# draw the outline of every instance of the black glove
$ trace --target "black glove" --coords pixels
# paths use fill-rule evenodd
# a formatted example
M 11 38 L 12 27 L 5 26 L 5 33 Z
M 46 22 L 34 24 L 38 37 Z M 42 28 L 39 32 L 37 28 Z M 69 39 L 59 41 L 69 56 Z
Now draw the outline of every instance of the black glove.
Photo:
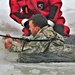
M 28 37 L 31 33 L 29 29 L 29 21 L 27 21 L 24 23 L 24 27 L 28 30 Z
M 28 29 L 29 29 L 29 21 L 27 21 L 24 23 L 24 27 Z

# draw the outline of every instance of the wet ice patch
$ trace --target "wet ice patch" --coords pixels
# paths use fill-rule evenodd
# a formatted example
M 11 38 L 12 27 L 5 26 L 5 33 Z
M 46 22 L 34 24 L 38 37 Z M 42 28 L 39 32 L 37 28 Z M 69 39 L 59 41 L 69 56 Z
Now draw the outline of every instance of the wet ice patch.
M 41 71 L 37 69 L 33 69 L 33 70 L 28 71 L 34 74 L 39 74 L 40 72 Z
M 21 70 L 15 69 L 13 65 L 11 64 L 0 64 L 0 75 L 25 75 L 21 73 Z

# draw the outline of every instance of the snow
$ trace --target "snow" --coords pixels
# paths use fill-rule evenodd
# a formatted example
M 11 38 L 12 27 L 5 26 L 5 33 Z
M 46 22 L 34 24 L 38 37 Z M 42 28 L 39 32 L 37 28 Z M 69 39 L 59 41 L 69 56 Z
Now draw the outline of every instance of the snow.
M 33 64 L 21 63 L 16 63 L 15 60 L 17 60 L 18 54 L 14 53 L 11 53 L 4 49 L 4 46 L 2 42 L 2 37 L 0 37 L 0 43 L 1 41 L 0 46 L 0 75 L 75 75 L 75 63 L 43 63 L 35 64 L 31 63 Z M 9 0 L 0 0 L 0 34 L 6 34 L 8 33 L 12 35 L 13 36 L 19 36 L 19 38 L 22 34 L 22 30 L 21 32 L 22 27 L 21 25 L 13 21 L 9 16 L 10 9 L 9 6 Z M 71 34 L 75 34 L 75 4 L 74 0 L 61 0 L 63 1 L 62 12 L 63 10 L 63 15 L 66 19 L 66 25 L 68 25 L 71 29 L 70 35 Z

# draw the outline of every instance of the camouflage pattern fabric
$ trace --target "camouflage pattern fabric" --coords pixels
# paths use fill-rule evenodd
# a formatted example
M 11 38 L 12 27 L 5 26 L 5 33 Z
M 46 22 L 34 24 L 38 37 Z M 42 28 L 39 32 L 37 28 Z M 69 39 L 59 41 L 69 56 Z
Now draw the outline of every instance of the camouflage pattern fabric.
M 37 53 L 45 52 L 47 50 L 48 44 L 49 46 L 48 50 L 50 52 L 58 53 L 69 52 L 73 52 L 71 51 L 75 50 L 75 47 L 73 46 L 74 47 L 66 45 L 61 41 L 64 41 L 64 37 L 59 34 L 58 33 L 54 31 L 52 27 L 44 26 L 46 27 L 44 27 L 37 33 L 35 37 L 29 39 L 36 40 L 42 39 L 46 39 L 57 38 L 55 40 L 50 43 L 50 46 L 49 43 L 49 41 L 45 41 L 44 43 L 44 41 L 40 41 L 36 42 L 37 41 L 31 42 L 26 43 L 24 47 L 23 52 L 21 51 L 22 49 L 22 45 L 23 41 L 19 41 L 22 43 L 19 43 L 19 44 L 14 41 L 12 45 L 9 49 L 9 51 L 14 52 L 20 52 L 28 54 Z

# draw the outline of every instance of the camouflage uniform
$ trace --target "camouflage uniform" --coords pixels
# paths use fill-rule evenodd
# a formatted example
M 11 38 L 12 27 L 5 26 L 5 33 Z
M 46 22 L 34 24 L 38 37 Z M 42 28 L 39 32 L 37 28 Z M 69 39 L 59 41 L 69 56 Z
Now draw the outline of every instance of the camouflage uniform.
M 59 52 L 60 53 L 73 51 L 72 50 L 70 46 L 68 48 L 68 45 L 65 45 L 63 41 L 64 41 L 64 40 L 63 36 L 62 36 L 56 32 L 54 31 L 52 27 L 44 26 L 46 27 L 44 27 L 37 33 L 35 37 L 29 39 L 36 40 L 42 39 L 46 39 L 57 38 L 51 42 L 50 45 L 49 44 L 49 41 L 36 41 L 38 42 L 35 41 L 29 42 L 25 44 L 23 52 L 27 54 L 35 53 L 46 52 L 44 51 L 49 50 L 49 52 L 54 52 L 55 53 Z M 17 43 L 14 41 L 12 45 L 9 49 L 9 51 L 15 51 L 13 52 L 17 51 L 21 51 L 22 49 L 22 43 Z M 48 44 L 49 46 L 48 48 Z M 22 40 L 22 42 L 23 42 L 23 41 Z M 73 46 L 73 48 L 74 48 L 74 47 Z

